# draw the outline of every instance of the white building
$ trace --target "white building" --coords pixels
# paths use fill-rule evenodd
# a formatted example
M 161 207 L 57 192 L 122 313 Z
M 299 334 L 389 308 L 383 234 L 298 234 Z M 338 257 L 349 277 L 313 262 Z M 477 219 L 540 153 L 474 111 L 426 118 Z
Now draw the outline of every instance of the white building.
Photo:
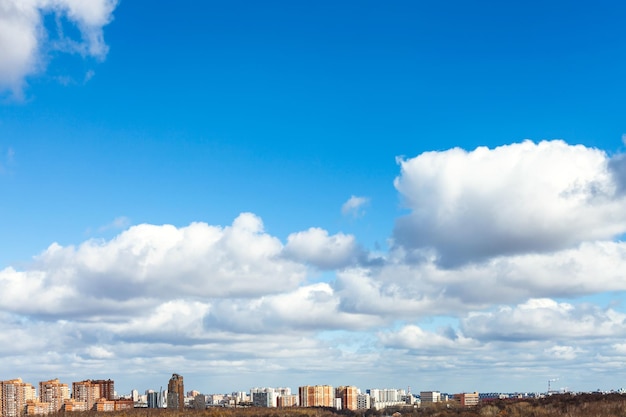
M 361 410 L 366 409 L 370 409 L 371 407 L 370 395 L 368 394 L 358 394 L 357 397 L 357 409 Z

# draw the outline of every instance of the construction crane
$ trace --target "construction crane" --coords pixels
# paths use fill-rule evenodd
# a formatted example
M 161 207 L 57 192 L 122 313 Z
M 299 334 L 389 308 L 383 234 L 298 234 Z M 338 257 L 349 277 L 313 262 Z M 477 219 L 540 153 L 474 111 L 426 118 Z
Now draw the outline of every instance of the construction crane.
M 558 381 L 558 378 L 552 378 L 554 379 L 549 379 L 548 382 L 548 392 L 546 393 L 550 394 L 552 392 L 551 387 L 551 383 L 554 382 Z

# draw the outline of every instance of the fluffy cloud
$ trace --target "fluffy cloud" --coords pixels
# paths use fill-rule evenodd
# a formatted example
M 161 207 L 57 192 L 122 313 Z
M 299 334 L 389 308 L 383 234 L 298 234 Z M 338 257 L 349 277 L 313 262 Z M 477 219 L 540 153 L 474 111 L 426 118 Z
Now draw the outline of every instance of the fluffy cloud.
M 112 14 L 117 4 L 117 0 L 0 0 L 0 68 L 0 91 L 9 90 L 16 96 L 21 95 L 25 77 L 37 73 L 45 67 L 45 52 L 50 49 L 103 59 L 107 52 L 107 47 L 103 39 L 103 27 L 112 20 Z M 78 28 L 81 34 L 81 39 L 70 39 L 62 36 L 52 43 L 43 24 L 43 16 L 47 13 L 52 13 L 66 18 Z
M 626 203 L 611 166 L 611 159 L 601 150 L 569 145 L 561 141 L 545 141 L 537 144 L 528 141 L 490 149 L 482 147 L 469 152 L 457 148 L 442 152 L 428 152 L 411 159 L 400 160 L 401 174 L 395 181 L 396 188 L 402 195 L 411 213 L 397 221 L 394 232 L 395 243 L 410 250 L 435 249 L 441 264 L 448 267 L 501 255 L 547 252 L 573 247 L 585 241 L 610 239 L 626 231 Z
M 414 325 L 408 325 L 395 332 L 386 332 L 379 334 L 380 341 L 386 346 L 394 348 L 414 350 L 422 352 L 428 352 L 441 354 L 442 350 L 456 350 L 470 348 L 474 348 L 478 346 L 477 342 L 460 334 L 456 334 L 449 328 L 447 332 L 436 333 L 425 331 L 418 326 Z
M 322 269 L 332 269 L 341 268 L 351 264 L 355 264 L 359 257 L 365 256 L 357 244 L 354 236 L 341 233 L 330 236 L 327 231 L 319 228 L 311 228 L 306 231 L 294 233 L 288 236 L 285 252 L 286 256 L 298 261 L 309 263 Z
M 514 307 L 506 306 L 500 307 L 497 311 L 471 314 L 462 321 L 462 330 L 465 335 L 479 340 L 503 340 L 507 341 L 526 340 L 563 340 L 599 338 L 623 338 L 626 334 L 626 315 L 611 309 L 602 310 L 596 306 L 588 305 L 574 305 L 567 303 L 559 303 L 550 299 L 532 299 Z M 561 353 L 566 354 L 569 350 Z
M 178 298 L 211 297 L 247 297 L 282 292 L 296 287 L 305 277 L 305 267 L 281 256 L 283 246 L 278 239 L 264 233 L 262 221 L 252 214 L 243 213 L 228 227 L 211 226 L 204 223 L 196 223 L 180 228 L 169 225 L 158 226 L 145 224 L 131 227 L 110 241 L 89 240 L 77 247 L 54 244 L 37 257 L 33 267 L 23 272 L 8 267 L 0 272 L 0 307 L 23 313 L 44 314 L 75 314 L 81 312 L 93 314 L 109 314 L 113 311 L 127 312 L 133 308 L 144 308 L 153 300 Z M 32 294 L 22 290 L 26 287 L 39 297 L 40 303 L 30 303 Z
M 207 328 L 227 330 L 244 333 L 272 333 L 288 331 L 293 333 L 335 329 L 354 330 L 368 328 L 383 322 L 377 317 L 341 311 L 339 298 L 334 292 L 333 288 L 327 283 L 318 283 L 313 285 L 303 286 L 293 291 L 280 294 L 267 296 L 253 300 L 221 300 L 215 303 L 205 320 Z
M 348 269 L 337 272 L 334 288 L 341 301 L 342 311 L 391 318 L 395 317 L 407 319 L 437 315 L 459 315 L 505 303 L 519 303 L 529 298 L 562 297 L 572 298 L 611 291 L 626 291 L 626 278 L 623 273 L 626 268 L 626 242 L 594 242 L 583 244 L 576 248 L 545 254 L 531 254 L 497 257 L 486 262 L 466 264 L 454 269 L 441 268 L 433 257 L 418 263 L 406 263 L 403 251 L 392 252 L 383 265 Z

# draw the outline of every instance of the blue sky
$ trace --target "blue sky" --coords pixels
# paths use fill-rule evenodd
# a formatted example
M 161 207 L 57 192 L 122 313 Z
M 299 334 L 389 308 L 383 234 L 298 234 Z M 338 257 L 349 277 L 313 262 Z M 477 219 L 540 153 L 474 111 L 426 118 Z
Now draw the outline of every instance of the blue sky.
M 626 312 L 624 306 L 626 248 L 620 239 L 626 232 L 626 181 L 624 107 L 626 62 L 625 7 L 618 2 L 404 2 L 344 1 L 340 2 L 144 1 L 2 0 L 0 8 L 0 76 L 0 310 L 5 338 L 26 337 L 26 348 L 5 346 L 2 355 L 12 359 L 3 380 L 21 376 L 27 380 L 114 377 L 119 390 L 159 388 L 174 371 L 183 375 L 190 386 L 205 392 L 244 390 L 256 385 L 354 384 L 362 388 L 408 386 L 446 391 L 545 390 L 546 380 L 557 377 L 570 389 L 620 388 L 624 375 Z

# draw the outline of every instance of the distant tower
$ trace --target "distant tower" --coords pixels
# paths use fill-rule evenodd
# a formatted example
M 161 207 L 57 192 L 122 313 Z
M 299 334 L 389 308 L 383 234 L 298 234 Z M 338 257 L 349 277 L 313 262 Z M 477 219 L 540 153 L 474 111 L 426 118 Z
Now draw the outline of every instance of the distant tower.
M 168 385 L 167 402 L 167 408 L 183 410 L 184 408 L 184 390 L 183 377 L 177 374 L 173 374 L 169 381 Z

